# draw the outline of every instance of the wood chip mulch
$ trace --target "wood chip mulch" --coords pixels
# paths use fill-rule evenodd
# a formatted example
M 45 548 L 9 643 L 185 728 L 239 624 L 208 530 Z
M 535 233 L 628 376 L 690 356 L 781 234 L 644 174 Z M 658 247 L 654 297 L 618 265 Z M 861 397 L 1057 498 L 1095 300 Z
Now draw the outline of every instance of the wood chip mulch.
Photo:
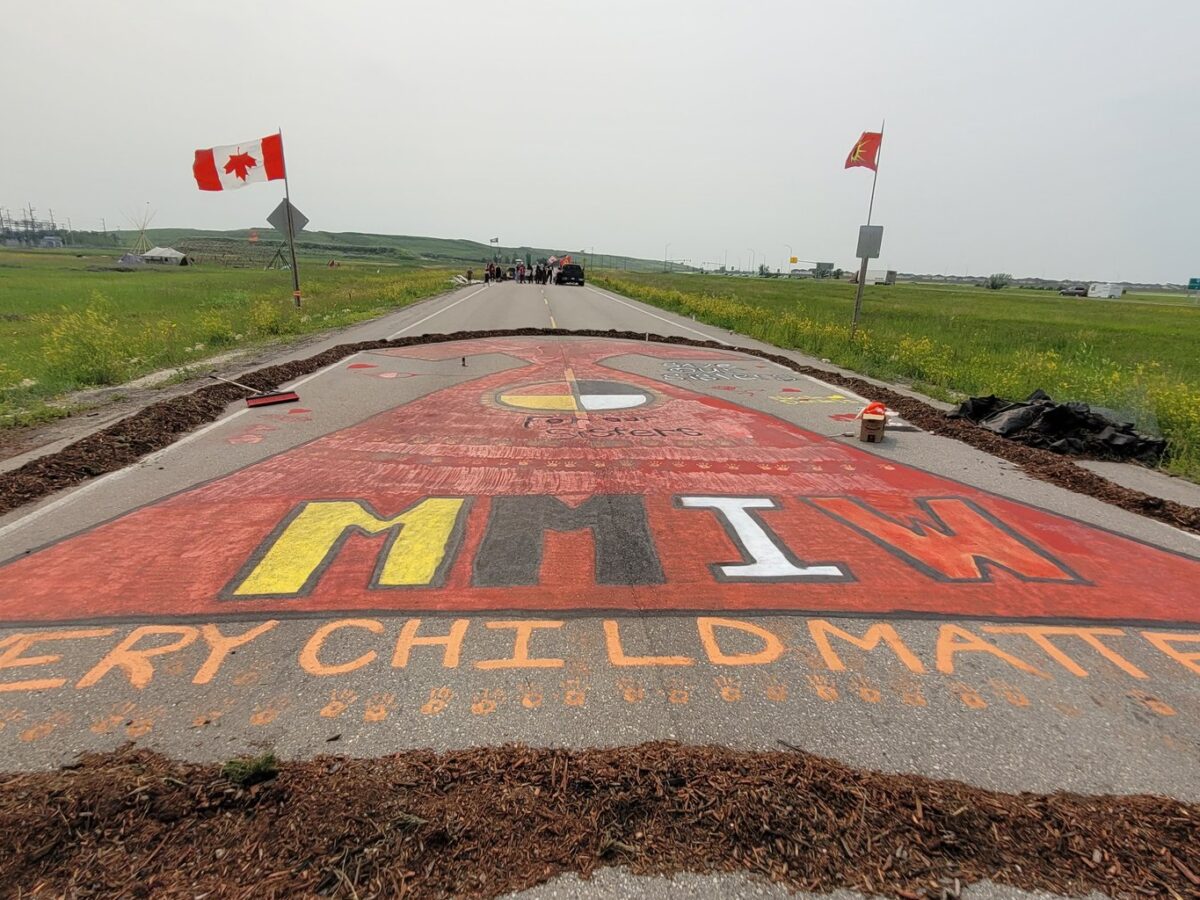
M 754 752 L 659 742 L 613 749 L 572 751 L 509 746 L 448 752 L 414 751 L 376 759 L 321 758 L 279 764 L 276 777 L 246 788 L 229 781 L 218 765 L 184 764 L 134 747 L 87 756 L 65 770 L 0 776 L 0 882 L 6 896 L 263 898 L 268 897 L 493 897 L 572 872 L 588 878 L 599 866 L 622 865 L 639 874 L 734 872 L 820 893 L 842 888 L 907 900 L 956 897 L 963 887 L 980 880 L 1073 896 L 1097 890 L 1115 898 L 1200 898 L 1200 806 L 1157 797 L 1007 794 L 917 776 L 874 773 L 799 751 Z
M 1121 486 L 1052 452 L 1018 444 L 963 419 L 950 419 L 938 408 L 863 379 L 800 364 L 778 354 L 705 341 L 641 332 L 525 328 L 429 335 L 339 345 L 306 359 L 260 369 L 237 379 L 263 391 L 327 366 L 353 353 L 369 350 L 484 338 L 519 336 L 580 336 L 643 340 L 737 352 L 773 361 L 789 369 L 849 389 L 871 399 L 881 401 L 923 430 L 962 442 L 1017 465 L 1030 476 L 1194 533 L 1200 533 L 1200 509 Z M 246 392 L 228 384 L 202 387 L 192 393 L 155 403 L 58 451 L 33 460 L 10 472 L 0 474 L 0 515 L 92 477 L 120 469 L 168 445 L 187 432 L 218 418 L 229 403 L 246 396 Z

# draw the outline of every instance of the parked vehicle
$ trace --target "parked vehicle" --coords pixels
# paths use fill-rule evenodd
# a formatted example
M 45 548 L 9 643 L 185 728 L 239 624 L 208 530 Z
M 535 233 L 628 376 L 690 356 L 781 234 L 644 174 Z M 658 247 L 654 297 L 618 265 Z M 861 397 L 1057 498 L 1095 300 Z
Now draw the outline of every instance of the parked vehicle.
M 556 283 L 560 285 L 571 284 L 582 286 L 585 284 L 585 277 L 583 267 L 573 263 L 569 263 L 562 266 L 558 273 L 557 279 Z
M 1119 299 L 1124 293 L 1123 285 L 1110 283 L 1094 283 L 1089 288 L 1087 294 L 1088 298 L 1113 299 Z

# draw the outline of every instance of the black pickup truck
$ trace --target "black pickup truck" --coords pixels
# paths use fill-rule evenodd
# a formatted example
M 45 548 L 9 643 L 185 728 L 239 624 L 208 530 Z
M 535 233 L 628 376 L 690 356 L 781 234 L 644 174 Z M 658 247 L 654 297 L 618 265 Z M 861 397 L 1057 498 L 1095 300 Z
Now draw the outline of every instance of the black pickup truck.
M 583 287 L 585 283 L 584 269 L 579 264 L 569 263 L 562 266 L 557 277 L 556 283 L 560 285 L 575 284 Z

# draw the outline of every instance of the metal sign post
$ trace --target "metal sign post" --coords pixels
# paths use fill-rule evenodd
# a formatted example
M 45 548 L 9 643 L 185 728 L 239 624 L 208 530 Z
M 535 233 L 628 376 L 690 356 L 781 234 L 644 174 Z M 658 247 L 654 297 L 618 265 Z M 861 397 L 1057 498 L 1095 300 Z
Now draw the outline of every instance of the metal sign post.
M 293 209 L 290 202 L 290 193 L 287 170 L 286 158 L 284 155 L 284 177 L 285 195 L 284 202 L 286 209 L 286 228 L 289 246 L 293 287 L 293 297 L 296 308 L 300 308 L 302 302 L 299 281 L 294 239 Z M 281 155 L 283 155 L 282 129 L 279 129 Z
M 867 272 L 868 260 L 878 258 L 880 254 L 883 230 L 883 226 L 864 225 L 860 227 L 858 245 L 856 254 L 860 261 L 860 265 L 850 331 L 850 340 L 854 338 L 860 317 L 863 294 Z
M 287 206 L 287 227 L 293 286 L 293 295 L 295 306 L 299 309 L 303 303 L 300 289 L 294 239 L 293 216 L 285 178 L 285 202 Z
M 267 222 L 277 229 L 287 235 L 290 255 L 293 286 L 293 296 L 296 308 L 301 307 L 301 298 L 296 259 L 294 237 L 296 232 L 303 230 L 309 220 L 304 214 L 292 205 L 286 195 L 285 186 L 285 198 L 267 218 Z

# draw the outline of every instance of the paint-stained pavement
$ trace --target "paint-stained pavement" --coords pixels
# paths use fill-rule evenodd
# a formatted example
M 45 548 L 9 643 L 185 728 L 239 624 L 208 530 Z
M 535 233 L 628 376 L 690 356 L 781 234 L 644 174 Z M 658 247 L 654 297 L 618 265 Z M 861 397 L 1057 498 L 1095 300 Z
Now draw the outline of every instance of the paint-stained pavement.
M 863 766 L 926 773 L 1009 790 L 1144 791 L 1200 799 L 1200 542 L 1186 533 L 1033 480 L 975 449 L 901 427 L 876 446 L 845 436 L 864 400 L 759 359 L 724 351 L 578 338 L 507 338 L 356 354 L 300 385 L 301 404 L 242 411 L 128 470 L 0 518 L 0 743 L 11 768 L 48 766 L 131 739 L 184 758 L 217 759 L 268 746 L 289 757 L 336 751 L 366 756 L 414 746 L 457 747 L 507 740 L 579 747 L 661 738 L 777 749 L 780 741 Z M 595 290 L 505 285 L 468 289 L 376 322 L 374 335 L 526 326 L 643 330 L 753 344 Z

